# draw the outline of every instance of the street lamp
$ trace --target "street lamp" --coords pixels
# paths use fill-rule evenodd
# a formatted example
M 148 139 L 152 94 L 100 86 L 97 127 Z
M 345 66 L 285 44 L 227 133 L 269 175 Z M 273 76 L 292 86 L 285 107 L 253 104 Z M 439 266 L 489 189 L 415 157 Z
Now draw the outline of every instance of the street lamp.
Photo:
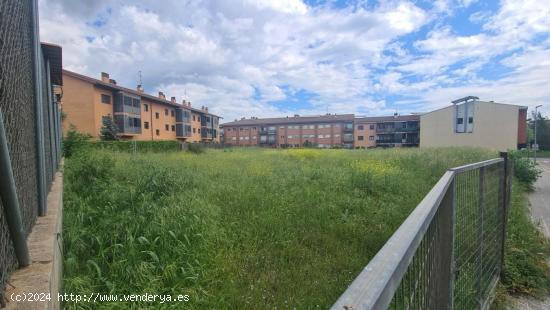
M 537 105 L 535 108 L 535 120 L 534 127 L 535 125 L 534 132 L 534 163 L 536 164 L 537 157 L 536 154 L 538 148 L 537 139 L 537 120 L 538 116 L 537 109 L 543 105 Z

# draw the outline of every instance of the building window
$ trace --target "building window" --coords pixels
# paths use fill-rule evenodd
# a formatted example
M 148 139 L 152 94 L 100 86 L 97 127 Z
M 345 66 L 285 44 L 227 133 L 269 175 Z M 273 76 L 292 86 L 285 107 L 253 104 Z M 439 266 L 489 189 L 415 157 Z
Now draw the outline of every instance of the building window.
M 364 139 L 364 137 L 362 136 L 358 136 L 358 140 L 361 141 L 365 140 Z
M 171 110 L 171 117 L 174 117 L 175 116 L 174 111 L 175 110 Z
M 101 102 L 107 104 L 111 104 L 111 96 L 105 94 L 101 94 Z
M 241 127 L 241 128 L 238 129 L 241 131 L 245 130 Z
M 148 110 L 148 104 L 144 104 L 144 111 L 147 112 Z
M 156 135 L 159 136 L 160 134 L 160 130 L 158 129 L 156 129 Z
M 253 130 L 256 131 L 258 129 L 255 127 L 253 127 Z
M 374 136 L 369 136 L 369 140 L 372 141 L 374 140 Z
M 371 129 L 369 130 L 374 130 L 375 129 L 375 125 L 373 124 L 371 124 L 369 128 Z
M 402 129 L 406 129 L 407 128 L 407 124 L 408 123 L 404 122 L 402 124 Z
M 463 118 L 459 117 L 461 118 L 457 118 L 457 124 L 459 125 L 463 124 Z
M 359 125 L 358 128 L 358 130 L 364 130 L 364 126 L 363 125 Z M 361 138 L 360 140 L 362 140 Z
M 198 132 L 199 133 L 201 133 L 201 129 L 199 127 Z
M 193 128 L 193 133 L 196 133 L 196 128 Z
M 468 123 L 471 124 L 473 124 L 473 117 L 469 117 L 468 119 Z
M 157 111 L 155 114 L 156 119 L 159 119 L 159 114 Z
M 229 128 L 227 128 L 227 132 L 230 132 L 232 130 Z
M 149 129 L 149 122 L 144 122 L 144 129 Z
M 168 131 L 169 131 L 169 125 L 167 124 L 165 124 L 165 130 Z
M 193 121 L 197 120 L 195 119 L 195 115 L 193 115 Z
M 165 109 L 165 116 L 168 116 L 168 109 Z
M 174 133 L 175 130 L 175 125 L 172 125 L 171 128 Z

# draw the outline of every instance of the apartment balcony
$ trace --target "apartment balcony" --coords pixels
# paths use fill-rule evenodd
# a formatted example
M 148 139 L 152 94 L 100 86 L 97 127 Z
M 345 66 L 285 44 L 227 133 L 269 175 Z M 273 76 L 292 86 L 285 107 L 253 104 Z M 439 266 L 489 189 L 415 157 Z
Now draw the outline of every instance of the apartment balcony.
M 354 139 L 353 134 L 344 134 L 343 137 L 343 142 L 346 143 L 350 143 L 354 141 Z
M 213 134 L 211 133 L 209 133 L 201 131 L 201 138 L 204 139 L 211 139 L 213 138 Z
M 187 138 L 192 136 L 192 129 L 191 125 L 186 125 L 182 123 L 176 123 L 176 137 L 179 138 Z
M 354 131 L 353 124 L 349 123 L 350 124 L 344 124 L 343 128 L 343 132 L 346 133 L 352 133 Z
M 394 127 L 384 128 L 378 128 L 377 126 L 376 131 L 376 133 L 393 133 L 395 132 L 395 128 Z
M 191 112 L 185 109 L 180 108 L 176 108 L 175 110 L 176 114 L 175 115 L 176 119 L 176 123 L 190 123 L 191 121 Z
M 136 135 L 141 133 L 141 118 L 137 115 L 127 115 L 115 113 L 114 117 L 114 121 L 117 127 L 119 135 L 124 136 Z

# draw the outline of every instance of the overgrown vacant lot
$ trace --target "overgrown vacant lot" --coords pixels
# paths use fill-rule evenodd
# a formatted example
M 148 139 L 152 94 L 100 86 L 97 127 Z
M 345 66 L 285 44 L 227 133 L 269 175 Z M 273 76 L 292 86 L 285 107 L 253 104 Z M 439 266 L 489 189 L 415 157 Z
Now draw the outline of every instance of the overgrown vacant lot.
M 214 150 L 201 154 L 181 153 L 139 154 L 92 151 L 78 153 L 67 159 L 65 169 L 64 243 L 64 291 L 88 295 L 93 292 L 120 294 L 189 294 L 191 301 L 186 304 L 165 304 L 166 307 L 203 308 L 327 308 L 335 301 L 439 178 L 447 168 L 494 157 L 496 154 L 483 151 L 454 149 L 438 150 L 290 150 L 239 149 L 228 151 Z M 130 305 L 101 303 L 101 307 L 130 307 Z M 73 307 L 96 307 L 100 305 L 81 303 Z M 153 305 L 143 303 L 137 308 Z

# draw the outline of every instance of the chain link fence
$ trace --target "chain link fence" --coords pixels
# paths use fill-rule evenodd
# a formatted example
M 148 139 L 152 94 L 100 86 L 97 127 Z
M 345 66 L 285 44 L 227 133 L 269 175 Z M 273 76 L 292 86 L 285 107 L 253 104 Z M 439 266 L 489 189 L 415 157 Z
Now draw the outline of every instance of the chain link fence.
M 53 91 L 54 87 L 51 77 L 50 62 L 56 66 L 61 64 L 61 49 L 57 47 L 41 47 L 37 34 L 37 17 L 36 10 L 37 4 L 35 0 L 1 0 L 0 5 L 0 111 L 3 119 L 9 157 L 19 205 L 21 223 L 25 237 L 30 233 L 37 217 L 45 213 L 44 201 L 60 159 L 61 134 L 59 130 L 60 111 Z M 6 215 L 7 207 L 4 197 L 0 197 L 0 251 L 0 301 L 4 303 L 3 293 L 8 276 L 18 265 L 13 238 L 10 234 L 10 224 Z M 60 77 L 56 77 L 55 82 L 60 86 Z M 51 54 L 47 55 L 44 49 L 50 49 Z M 59 59 L 51 61 L 56 53 Z M 2 178 L 8 178 L 3 173 Z
M 338 300 L 332 309 L 489 309 L 503 264 L 504 245 L 511 187 L 511 168 L 505 152 L 502 157 L 486 161 L 450 169 L 439 181 Z

